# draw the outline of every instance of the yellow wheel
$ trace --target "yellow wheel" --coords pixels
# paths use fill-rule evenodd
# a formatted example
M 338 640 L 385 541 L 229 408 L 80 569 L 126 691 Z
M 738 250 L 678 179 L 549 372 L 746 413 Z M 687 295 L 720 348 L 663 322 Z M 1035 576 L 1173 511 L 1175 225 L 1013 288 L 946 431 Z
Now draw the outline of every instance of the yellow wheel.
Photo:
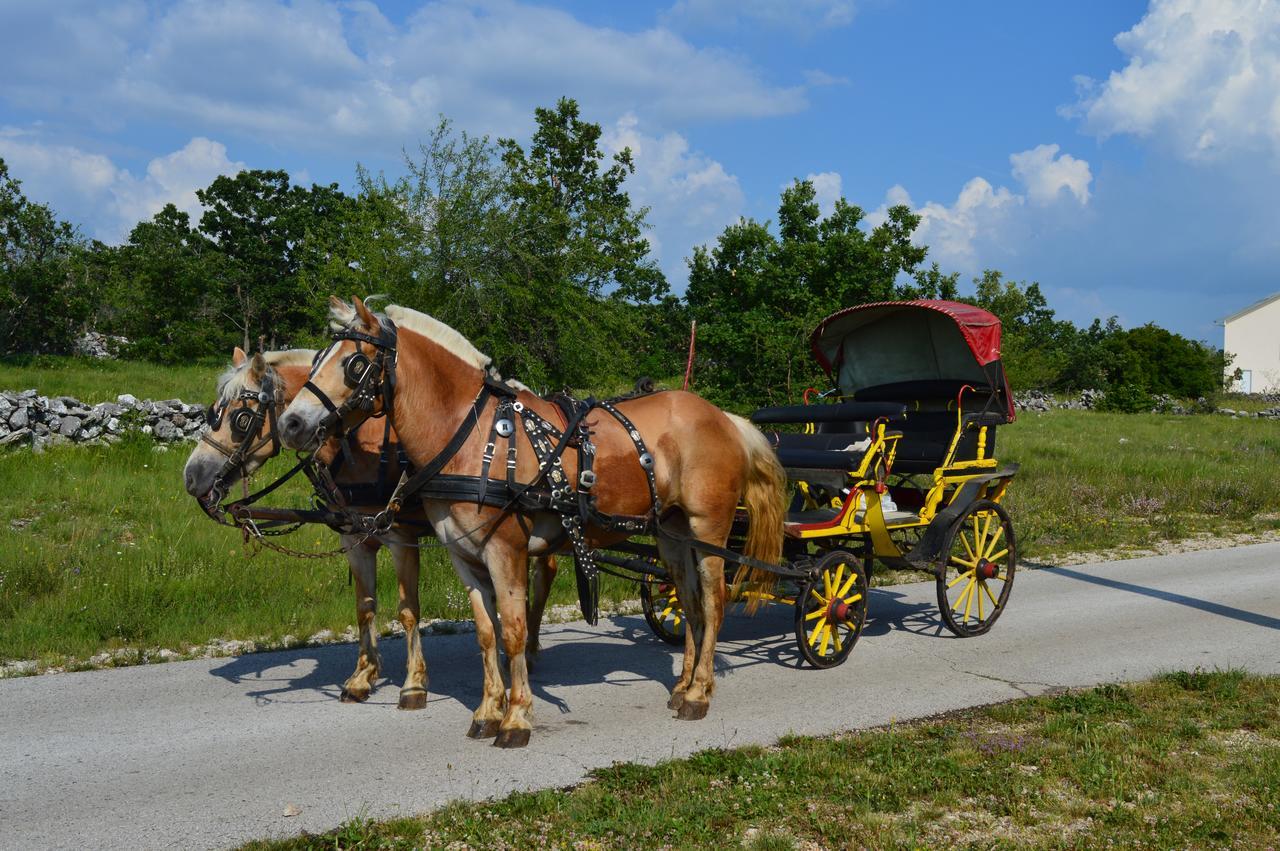
M 677 597 L 674 583 L 666 579 L 662 579 L 650 574 L 640 581 L 640 594 L 644 616 L 655 635 L 666 643 L 683 646 L 685 642 L 685 621 L 681 605 Z
M 1005 509 L 991 500 L 977 500 L 952 527 L 944 551 L 946 562 L 937 579 L 937 598 L 944 624 L 957 636 L 968 637 L 982 634 L 989 630 L 1005 608 L 1012 586 L 1016 569 L 1016 546 L 1012 524 Z
M 795 605 L 795 634 L 801 654 L 806 661 L 818 668 L 834 667 L 846 660 L 861 632 L 867 612 L 868 574 L 860 556 L 846 550 L 832 550 L 817 562 L 813 573 L 802 586 Z

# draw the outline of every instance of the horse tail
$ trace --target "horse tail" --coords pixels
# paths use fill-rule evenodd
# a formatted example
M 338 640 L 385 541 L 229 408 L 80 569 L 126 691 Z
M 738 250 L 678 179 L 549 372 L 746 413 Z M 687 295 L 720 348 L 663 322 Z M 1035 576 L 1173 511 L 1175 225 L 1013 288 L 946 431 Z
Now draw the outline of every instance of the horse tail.
M 730 418 L 740 435 L 742 445 L 747 455 L 747 473 L 741 497 L 749 516 L 749 526 L 743 553 L 748 557 L 771 564 L 778 564 L 782 553 L 784 507 L 787 479 L 773 448 L 763 434 L 744 418 L 729 413 Z M 734 584 L 749 590 L 763 591 L 773 587 L 778 576 L 765 570 L 741 565 L 735 575 Z M 747 612 L 754 613 L 761 603 L 760 597 L 753 597 L 748 603 Z

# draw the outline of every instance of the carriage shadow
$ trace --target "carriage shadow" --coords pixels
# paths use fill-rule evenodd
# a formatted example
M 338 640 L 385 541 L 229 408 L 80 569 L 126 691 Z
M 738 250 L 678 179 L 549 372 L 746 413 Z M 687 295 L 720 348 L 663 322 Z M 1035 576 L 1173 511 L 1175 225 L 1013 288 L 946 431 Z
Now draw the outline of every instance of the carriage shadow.
M 602 619 L 601 628 L 579 622 L 549 627 L 555 640 L 540 653 L 529 677 L 535 696 L 563 714 L 572 711 L 562 689 L 596 684 L 617 687 L 656 681 L 671 687 L 677 678 L 682 648 L 666 644 L 654 635 L 641 615 L 618 615 Z M 235 656 L 210 670 L 211 674 L 246 689 L 243 695 L 258 704 L 337 702 L 344 682 L 354 669 L 358 649 L 354 642 Z M 804 668 L 795 643 L 791 608 L 771 605 L 751 616 L 735 605 L 728 612 L 722 628 L 715 661 L 716 676 L 723 677 L 763 664 Z M 424 635 L 422 641 L 429 672 L 429 703 L 451 698 L 470 708 L 481 700 L 481 661 L 473 632 L 453 635 Z M 903 593 L 885 588 L 871 589 L 868 619 L 862 633 L 864 641 L 896 630 L 927 636 L 948 636 L 933 604 L 909 601 Z M 385 637 L 379 640 L 383 674 L 367 703 L 395 707 L 405 668 L 406 652 L 403 637 Z

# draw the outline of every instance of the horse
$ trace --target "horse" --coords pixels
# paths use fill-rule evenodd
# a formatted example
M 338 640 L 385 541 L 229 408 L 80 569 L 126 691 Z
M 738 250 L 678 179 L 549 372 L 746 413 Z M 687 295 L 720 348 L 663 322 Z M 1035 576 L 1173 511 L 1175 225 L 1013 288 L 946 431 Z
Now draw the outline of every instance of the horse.
M 306 382 L 316 350 L 268 351 L 249 357 L 238 346 L 232 354 L 232 364 L 217 381 L 217 401 L 210 407 L 209 426 L 183 467 L 185 488 L 207 511 L 217 503 L 228 487 L 253 474 L 281 449 L 274 422 Z M 419 539 L 431 531 L 423 511 L 416 509 L 403 514 L 389 530 L 374 537 L 351 534 L 339 535 L 354 582 L 359 648 L 355 670 L 342 686 L 340 698 L 343 703 L 362 703 L 370 697 L 382 669 L 376 630 L 376 553 L 385 544 L 392 554 L 399 590 L 398 619 L 405 629 L 407 653 L 405 678 L 397 706 L 404 711 L 426 707 L 428 678 L 419 632 Z M 371 504 L 377 485 L 401 475 L 399 443 L 394 430 L 360 428 L 351 433 L 345 454 L 337 437 L 326 442 L 316 453 L 316 461 L 331 467 L 336 459 L 344 459 L 333 481 L 356 500 L 353 509 L 366 511 L 380 508 Z M 554 558 L 540 559 L 533 573 L 537 578 L 529 612 L 534 638 L 528 650 L 531 664 L 538 651 L 536 637 L 556 568 Z M 261 395 L 266 389 L 269 403 L 264 406 Z M 384 458 L 389 462 L 385 470 L 379 470 Z M 248 417 L 237 425 L 236 416 Z
M 389 415 L 410 461 L 420 470 L 484 481 L 482 492 L 511 485 L 489 462 L 501 443 L 514 453 L 514 480 L 530 486 L 561 465 L 568 481 L 590 489 L 600 513 L 615 516 L 646 517 L 688 620 L 682 668 L 667 705 L 682 721 L 705 718 L 715 686 L 714 654 L 725 605 L 724 558 L 711 550 L 697 550 L 695 545 L 725 546 L 741 500 L 750 518 L 744 554 L 775 565 L 781 552 L 785 475 L 768 441 L 751 424 L 686 391 L 665 391 L 617 401 L 613 409 L 594 407 L 584 418 L 594 448 L 592 481 L 584 481 L 583 449 L 561 446 L 560 464 L 539 462 L 531 437 L 496 415 L 502 389 L 491 392 L 494 373 L 490 360 L 454 329 L 430 316 L 392 304 L 379 319 L 357 298 L 352 304 L 330 297 L 331 326 L 337 327 L 333 344 L 317 359 L 307 384 L 283 413 L 279 423 L 285 444 L 296 449 L 313 449 L 332 427 L 349 428 L 368 416 Z M 484 667 L 483 698 L 473 714 L 468 737 L 493 737 L 496 747 L 522 747 L 530 741 L 532 702 L 524 653 L 528 555 L 550 554 L 565 548 L 565 516 L 551 511 L 487 504 L 483 497 L 422 495 L 419 499 L 473 602 Z M 567 415 L 555 404 L 521 387 L 505 403 L 571 430 Z M 630 535 L 596 522 L 584 529 L 586 547 L 614 545 Z M 506 691 L 498 662 L 496 624 L 509 662 L 510 690 Z

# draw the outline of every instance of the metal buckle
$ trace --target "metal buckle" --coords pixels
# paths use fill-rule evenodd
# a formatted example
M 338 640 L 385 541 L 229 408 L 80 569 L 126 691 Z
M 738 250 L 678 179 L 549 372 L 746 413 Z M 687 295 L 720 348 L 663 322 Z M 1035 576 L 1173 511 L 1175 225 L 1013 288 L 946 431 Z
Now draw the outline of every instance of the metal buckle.
M 579 487 L 583 490 L 590 490 L 596 482 L 596 476 L 593 470 L 585 470 L 580 473 L 579 480 Z

